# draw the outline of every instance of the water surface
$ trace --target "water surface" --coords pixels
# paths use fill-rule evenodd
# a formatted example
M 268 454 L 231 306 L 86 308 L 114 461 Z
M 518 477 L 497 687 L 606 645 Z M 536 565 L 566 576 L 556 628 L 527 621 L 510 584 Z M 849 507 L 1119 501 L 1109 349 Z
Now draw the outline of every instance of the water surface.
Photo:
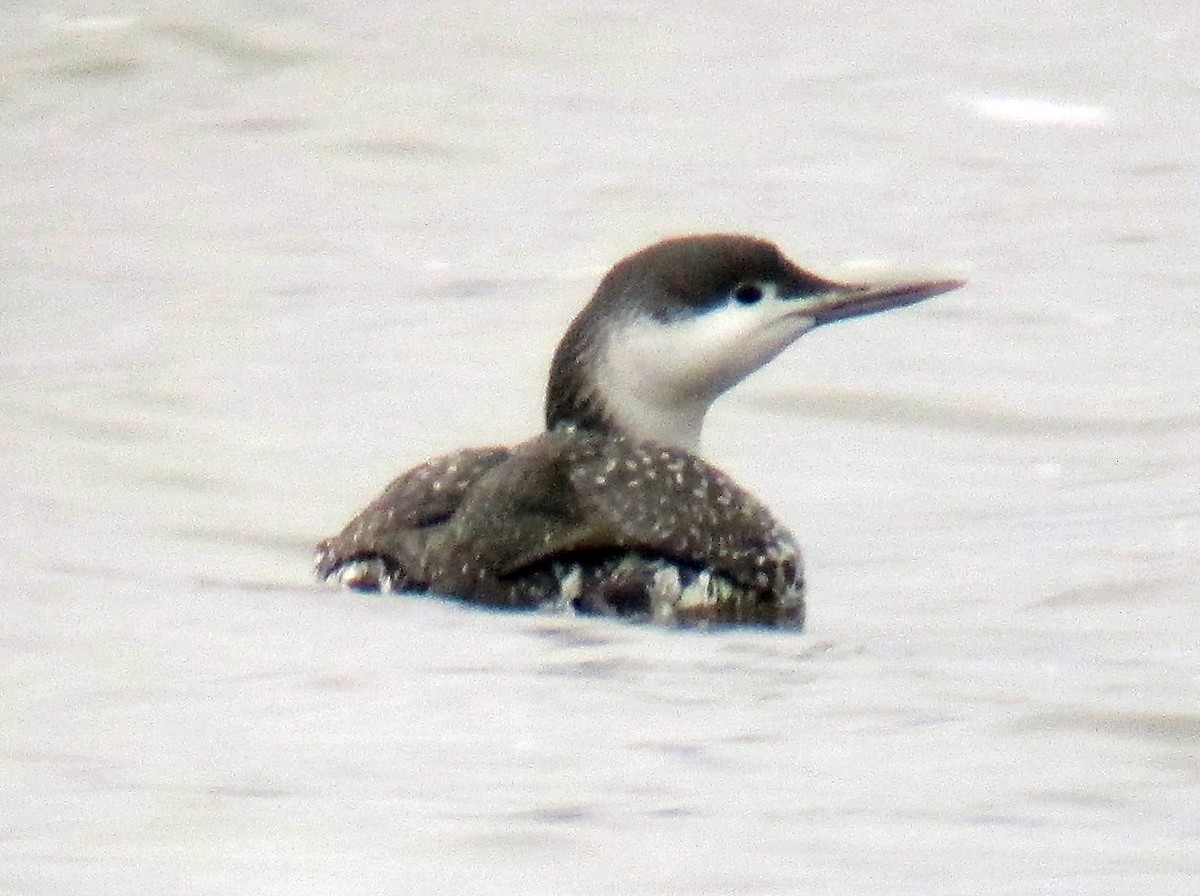
M 1072 10 L 960 0 L 931 10 L 858 0 L 834 12 L 715 0 L 670 10 L 644 5 L 360 4 L 340 10 L 291 4 L 65 5 L 0 12 L 0 457 L 1 559 L 8 573 L 0 638 L 0 890 L 16 893 L 528 893 L 1187 894 L 1200 890 L 1199 460 L 1200 392 L 1197 383 L 1200 46 L 1188 4 L 1112 2 Z M 328 592 L 310 580 L 310 550 L 395 474 L 439 450 L 523 438 L 539 426 L 542 378 L 557 336 L 612 261 L 663 235 L 718 229 L 762 234 L 812 265 L 869 257 L 970 265 L 971 286 L 912 309 L 815 332 L 713 409 L 703 451 L 767 501 L 804 544 L 812 583 L 807 633 L 680 633 L 587 620 L 487 613 L 428 599 L 373 599 Z

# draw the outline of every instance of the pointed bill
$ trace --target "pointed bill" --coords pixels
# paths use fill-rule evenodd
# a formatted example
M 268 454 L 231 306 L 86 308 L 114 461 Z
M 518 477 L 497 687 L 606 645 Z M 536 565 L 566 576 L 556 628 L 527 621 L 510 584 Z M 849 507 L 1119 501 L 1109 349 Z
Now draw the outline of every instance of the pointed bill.
M 800 300 L 796 313 L 812 319 L 818 326 L 844 319 L 872 314 L 917 303 L 963 286 L 967 281 L 962 276 L 938 271 L 897 271 L 893 273 L 880 272 L 877 276 L 855 282 L 831 282 L 830 288 Z

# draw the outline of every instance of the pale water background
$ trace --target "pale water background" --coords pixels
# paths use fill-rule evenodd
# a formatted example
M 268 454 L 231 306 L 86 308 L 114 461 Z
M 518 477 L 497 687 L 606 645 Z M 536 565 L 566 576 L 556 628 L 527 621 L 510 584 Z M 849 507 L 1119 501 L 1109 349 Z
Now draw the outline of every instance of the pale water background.
M 1200 261 L 1200 11 L 1188 0 L 907 4 L 881 0 L 799 6 L 758 2 L 418 3 L 27 3 L 0 11 L 0 558 L 0 893 L 209 894 L 1200 894 Z M 394 475 L 436 451 L 523 438 L 539 426 L 542 379 L 556 337 L 611 262 L 660 236 L 713 229 L 760 233 L 809 264 L 870 257 L 970 265 L 972 285 L 920 307 L 815 332 L 716 407 L 704 451 L 770 504 L 804 543 L 812 583 L 808 633 L 679 633 L 599 621 L 488 613 L 434 600 L 334 594 L 311 581 L 309 551 Z

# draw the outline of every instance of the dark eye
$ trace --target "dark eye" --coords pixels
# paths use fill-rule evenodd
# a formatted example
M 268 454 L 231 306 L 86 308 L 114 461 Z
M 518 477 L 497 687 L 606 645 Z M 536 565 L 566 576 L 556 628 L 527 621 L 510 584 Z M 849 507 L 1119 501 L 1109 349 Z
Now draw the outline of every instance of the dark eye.
M 737 302 L 746 305 L 755 304 L 763 298 L 763 290 L 761 286 L 755 283 L 745 283 L 737 286 L 733 292 L 733 296 Z

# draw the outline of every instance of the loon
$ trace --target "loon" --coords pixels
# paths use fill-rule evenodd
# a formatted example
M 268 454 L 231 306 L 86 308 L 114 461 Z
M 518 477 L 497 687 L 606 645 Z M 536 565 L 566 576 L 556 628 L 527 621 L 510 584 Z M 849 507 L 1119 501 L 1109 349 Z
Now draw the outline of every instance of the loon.
M 620 261 L 604 276 L 591 300 L 570 324 L 553 357 L 545 403 L 545 432 L 514 447 L 471 448 L 430 460 L 397 478 L 337 535 L 317 545 L 317 575 L 358 590 L 427 592 L 494 607 L 551 609 L 641 619 L 672 625 L 749 624 L 802 628 L 806 611 L 801 553 L 793 537 L 758 500 L 696 454 L 704 418 L 714 400 L 817 326 L 919 302 L 965 283 L 948 275 L 896 276 L 849 284 L 798 268 L 771 242 L 744 235 L 710 234 L 665 239 Z

